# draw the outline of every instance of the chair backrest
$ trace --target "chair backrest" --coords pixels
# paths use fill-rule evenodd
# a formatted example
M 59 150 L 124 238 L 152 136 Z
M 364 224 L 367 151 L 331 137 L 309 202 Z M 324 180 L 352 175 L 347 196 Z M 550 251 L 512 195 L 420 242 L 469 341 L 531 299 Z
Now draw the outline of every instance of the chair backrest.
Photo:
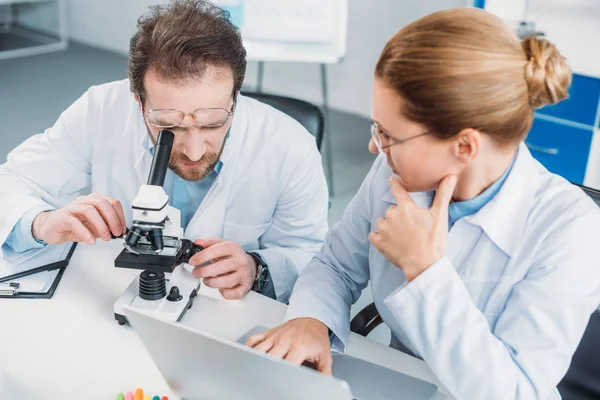
M 559 391 L 564 400 L 587 400 L 600 399 L 600 310 L 596 310 L 592 315 L 590 319 L 581 341 L 572 359 L 570 367 L 565 376 L 558 386 Z M 600 207 L 600 191 L 579 185 L 580 186 Z
M 600 191 L 595 189 L 580 185 L 576 185 L 583 189 L 584 192 L 590 197 L 600 206 Z
M 592 315 L 581 341 L 572 359 L 571 364 L 567 373 L 558 386 L 559 391 L 563 399 L 568 400 L 595 400 L 600 399 L 600 310 L 596 310 Z
M 306 128 L 305 129 L 315 137 L 318 149 L 320 150 L 322 141 L 324 125 L 324 118 L 320 108 L 308 102 L 301 100 L 283 96 L 252 92 L 242 92 L 243 95 L 250 97 L 267 104 L 279 110 L 293 118 Z

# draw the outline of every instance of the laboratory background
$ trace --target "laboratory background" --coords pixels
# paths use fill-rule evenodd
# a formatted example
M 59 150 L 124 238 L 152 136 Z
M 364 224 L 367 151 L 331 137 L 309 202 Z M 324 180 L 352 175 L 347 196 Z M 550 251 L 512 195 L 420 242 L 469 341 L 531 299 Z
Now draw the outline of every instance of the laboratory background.
M 219 0 L 214 3 L 229 9 L 232 21 L 241 28 L 249 61 L 242 93 L 283 96 L 304 101 L 317 107 L 324 117 L 320 150 L 330 195 L 329 226 L 339 221 L 346 207 L 357 191 L 376 157 L 368 151 L 370 132 L 371 90 L 375 65 L 386 41 L 401 27 L 432 12 L 455 7 L 478 7 L 500 16 L 522 37 L 532 34 L 545 37 L 552 41 L 567 59 L 574 73 L 569 98 L 557 105 L 536 110 L 534 123 L 526 142 L 533 156 L 551 171 L 575 183 L 600 190 L 600 1 L 596 0 L 335 0 Z M 127 78 L 129 40 L 136 29 L 136 19 L 161 0 L 0 0 L 0 162 L 4 163 L 9 152 L 29 137 L 52 126 L 61 113 L 91 86 Z M 387 345 L 391 339 L 389 329 L 382 324 L 369 334 L 370 339 Z M 368 286 L 352 309 L 353 316 L 373 301 Z
M 461 6 L 481 7 L 504 18 L 521 35 L 535 34 L 543 35 L 555 43 L 572 67 L 574 76 L 569 99 L 556 106 L 539 109 L 527 143 L 533 155 L 549 169 L 573 182 L 600 189 L 600 53 L 597 49 L 597 37 L 600 21 L 600 2 L 593 0 L 433 0 L 419 1 L 387 0 L 353 0 L 340 8 L 335 1 L 307 0 L 292 2 L 273 2 L 224 0 L 216 3 L 228 8 L 234 21 L 249 35 L 248 67 L 243 90 L 280 95 L 304 100 L 324 109 L 325 122 L 321 150 L 331 197 L 330 224 L 339 220 L 345 208 L 359 187 L 376 157 L 366 150 L 369 139 L 371 86 L 375 64 L 386 41 L 402 26 L 434 11 Z M 28 1 L 0 0 L 0 114 L 4 123 L 0 151 L 3 163 L 8 152 L 28 137 L 49 128 L 67 107 L 91 86 L 126 78 L 129 40 L 135 29 L 137 20 L 154 1 L 88 0 Z M 281 36 L 281 27 L 290 22 L 302 27 L 286 38 Z M 257 41 L 275 38 L 281 42 L 273 48 L 261 48 Z M 267 29 L 261 29 L 261 18 L 280 19 Z M 280 3 L 267 14 L 260 8 L 264 3 Z M 314 40 L 313 45 L 303 45 L 302 40 L 307 35 Z M 357 309 L 371 302 L 366 294 Z

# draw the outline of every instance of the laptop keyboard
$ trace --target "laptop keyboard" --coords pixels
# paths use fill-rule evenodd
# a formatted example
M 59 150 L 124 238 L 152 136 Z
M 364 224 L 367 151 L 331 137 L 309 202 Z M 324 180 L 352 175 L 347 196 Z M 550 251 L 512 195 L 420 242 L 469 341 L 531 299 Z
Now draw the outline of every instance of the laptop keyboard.
M 333 374 L 336 378 L 341 379 L 349 383 L 354 396 L 353 400 L 386 400 L 390 398 L 397 398 L 399 394 L 403 400 L 428 400 L 437 392 L 437 386 L 375 364 L 374 364 L 339 353 L 333 353 Z M 268 331 L 266 327 L 256 326 L 236 341 L 241 344 L 245 344 L 250 336 Z M 302 366 L 317 370 L 315 363 L 303 362 Z

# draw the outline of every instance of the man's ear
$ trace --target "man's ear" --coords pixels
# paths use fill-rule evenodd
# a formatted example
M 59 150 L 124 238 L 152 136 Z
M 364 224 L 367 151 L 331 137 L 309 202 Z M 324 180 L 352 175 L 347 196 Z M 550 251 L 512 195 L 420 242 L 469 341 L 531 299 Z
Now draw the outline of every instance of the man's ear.
M 134 97 L 137 102 L 138 102 L 140 110 L 143 114 L 144 110 L 144 106 L 142 97 L 139 94 L 135 94 Z
M 478 130 L 467 128 L 459 132 L 453 139 L 454 144 L 453 151 L 455 156 L 464 164 L 469 164 L 472 160 L 476 158 L 480 150 L 482 141 L 482 135 Z

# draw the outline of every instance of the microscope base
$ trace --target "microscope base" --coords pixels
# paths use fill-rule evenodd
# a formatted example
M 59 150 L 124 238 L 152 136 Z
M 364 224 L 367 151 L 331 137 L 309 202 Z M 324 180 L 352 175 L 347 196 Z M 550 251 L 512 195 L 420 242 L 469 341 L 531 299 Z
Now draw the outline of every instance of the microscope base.
M 186 269 L 184 265 L 180 265 L 173 270 L 171 274 L 165 274 L 166 282 L 166 290 L 167 296 L 157 300 L 148 300 L 142 299 L 139 295 L 139 275 L 135 278 L 114 305 L 114 312 L 115 320 L 121 325 L 129 324 L 122 306 L 127 305 L 139 309 L 148 313 L 153 313 L 163 319 L 174 322 L 179 322 L 183 317 L 186 311 L 192 306 L 194 298 L 196 297 L 200 288 L 200 279 L 194 277 L 190 270 Z M 179 290 L 180 297 L 179 300 L 173 301 L 168 299 L 172 288 L 176 286 Z

